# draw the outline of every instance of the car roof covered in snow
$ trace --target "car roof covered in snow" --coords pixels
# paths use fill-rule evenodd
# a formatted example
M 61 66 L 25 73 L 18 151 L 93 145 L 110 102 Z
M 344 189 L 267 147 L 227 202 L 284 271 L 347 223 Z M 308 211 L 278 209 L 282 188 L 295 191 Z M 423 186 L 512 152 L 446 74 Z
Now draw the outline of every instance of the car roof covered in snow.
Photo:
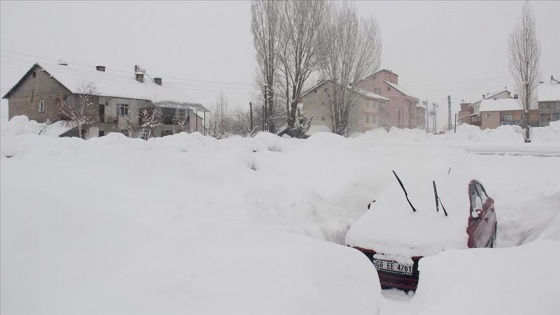
M 377 252 L 390 255 L 410 257 L 431 255 L 446 249 L 467 248 L 468 235 L 467 228 L 470 209 L 468 186 L 473 177 L 449 174 L 437 174 L 401 173 L 397 172 L 408 194 L 409 199 L 417 211 L 413 212 L 397 179 L 377 198 L 376 202 L 371 204 L 371 209 L 352 225 L 346 236 L 346 244 L 350 246 L 373 250 Z M 435 180 L 438 194 L 449 216 L 445 216 L 440 203 L 437 213 L 433 184 Z

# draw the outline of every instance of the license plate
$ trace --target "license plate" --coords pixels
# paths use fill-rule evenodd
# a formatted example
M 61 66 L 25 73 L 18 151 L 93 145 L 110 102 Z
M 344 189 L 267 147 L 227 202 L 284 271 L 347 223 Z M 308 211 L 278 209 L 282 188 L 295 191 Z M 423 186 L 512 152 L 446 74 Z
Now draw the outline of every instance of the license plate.
M 373 263 L 378 270 L 380 270 L 397 273 L 401 274 L 412 275 L 413 269 L 413 265 L 407 265 L 398 263 L 394 261 L 382 260 L 373 258 Z

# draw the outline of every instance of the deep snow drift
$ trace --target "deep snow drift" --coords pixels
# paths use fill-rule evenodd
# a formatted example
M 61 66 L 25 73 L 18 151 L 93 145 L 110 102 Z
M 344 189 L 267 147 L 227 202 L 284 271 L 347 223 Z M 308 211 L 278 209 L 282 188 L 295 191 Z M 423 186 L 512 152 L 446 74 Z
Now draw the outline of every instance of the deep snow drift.
M 509 126 L 486 132 L 470 126 L 459 126 L 456 134 L 428 135 L 419 130 L 378 130 L 348 138 L 320 132 L 306 140 L 288 139 L 262 133 L 253 138 L 234 137 L 218 140 L 198 134 L 182 134 L 144 141 L 115 134 L 88 140 L 40 135 L 23 119 L 2 126 L 1 151 L 1 312 L 8 314 L 124 314 L 224 314 L 376 314 L 443 314 L 467 312 L 480 300 L 478 313 L 495 314 L 497 310 L 513 313 L 559 314 L 560 301 L 553 296 L 560 278 L 560 247 L 560 124 L 533 130 L 533 142 L 525 145 L 520 130 Z M 479 178 L 496 202 L 499 249 L 447 251 L 422 260 L 418 293 L 407 303 L 382 298 L 374 266 L 361 253 L 341 245 L 351 224 L 367 211 L 366 205 L 382 193 L 395 179 L 390 171 L 444 173 L 450 171 Z M 455 198 L 468 198 L 459 191 Z

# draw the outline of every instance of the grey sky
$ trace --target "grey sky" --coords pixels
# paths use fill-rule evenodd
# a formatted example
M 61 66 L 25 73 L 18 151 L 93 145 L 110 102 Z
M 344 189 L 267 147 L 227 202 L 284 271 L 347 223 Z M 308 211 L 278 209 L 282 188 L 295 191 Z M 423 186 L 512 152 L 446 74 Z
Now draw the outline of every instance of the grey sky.
M 250 2 L 216 1 L 155 2 L 135 1 L 110 2 L 106 1 L 84 2 L 28 2 L 0 1 L 1 88 L 2 97 L 34 63 L 54 63 L 61 58 L 68 62 L 94 66 L 105 65 L 109 68 L 132 71 L 136 63 L 147 69 L 147 74 L 163 76 L 164 83 L 180 86 L 206 106 L 210 108 L 223 90 L 232 106 L 248 106 L 253 91 L 252 80 L 256 66 L 250 26 Z M 451 95 L 454 109 L 458 108 L 459 101 L 477 101 L 483 93 L 497 91 L 506 87 L 513 91 L 513 82 L 508 70 L 507 43 L 515 22 L 521 14 L 523 1 L 449 1 L 445 2 L 413 1 L 364 1 L 355 3 L 361 14 L 365 16 L 372 14 L 378 19 L 383 39 L 383 67 L 398 73 L 400 85 L 419 99 L 440 104 L 438 125 L 447 119 L 447 95 Z M 560 78 L 560 40 L 558 34 L 560 10 L 560 2 L 554 1 L 531 2 L 537 22 L 538 36 L 542 47 L 541 62 L 542 78 L 546 81 L 553 75 Z M 6 102 L 2 100 L 2 117 L 6 116 Z

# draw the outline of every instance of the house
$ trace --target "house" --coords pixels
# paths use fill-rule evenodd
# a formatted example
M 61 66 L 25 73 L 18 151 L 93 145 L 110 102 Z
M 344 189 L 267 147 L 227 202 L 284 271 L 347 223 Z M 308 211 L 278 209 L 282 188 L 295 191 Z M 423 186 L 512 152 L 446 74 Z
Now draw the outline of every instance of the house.
M 480 125 L 481 129 L 494 129 L 502 125 L 517 125 L 522 126 L 525 118 L 524 115 L 525 111 L 521 102 L 518 98 L 505 98 L 503 99 L 486 99 L 481 101 L 479 109 Z M 529 125 L 535 125 L 538 120 L 538 110 L 529 110 Z
M 363 132 L 386 126 L 384 123 L 386 116 L 386 110 L 389 99 L 356 87 L 353 91 L 356 103 L 349 114 L 349 130 L 352 132 Z M 302 113 L 309 117 L 313 116 L 311 123 L 311 127 L 316 130 L 330 130 L 332 123 L 328 105 L 332 97 L 332 93 L 336 87 L 334 82 L 329 80 L 324 80 L 302 93 L 300 101 Z M 352 91 L 351 87 L 347 87 L 348 91 Z
M 359 87 L 365 90 L 389 99 L 389 105 L 387 109 L 387 114 L 386 121 L 382 122 L 386 127 L 395 126 L 401 128 L 425 128 L 426 122 L 426 114 L 427 108 L 419 104 L 419 100 L 403 89 L 398 83 L 398 75 L 389 70 L 385 69 L 379 71 L 374 74 L 367 77 L 357 83 Z
M 480 108 L 482 101 L 486 100 L 509 99 L 511 98 L 511 93 L 506 89 L 498 92 L 491 93 L 487 93 L 482 95 L 482 99 L 476 102 L 472 103 L 466 103 L 464 102 L 460 104 L 461 108 L 458 114 L 458 124 L 463 124 L 463 123 L 472 125 L 481 126 L 481 121 Z
M 105 66 L 85 67 L 62 63 L 58 64 L 33 65 L 21 79 L 2 97 L 8 100 L 9 118 L 20 115 L 25 115 L 30 119 L 42 123 L 63 120 L 72 120 L 63 108 L 78 108 L 85 98 L 90 106 L 84 107 L 89 121 L 86 125 L 84 138 L 88 138 L 102 136 L 110 132 L 121 132 L 130 136 L 163 136 L 183 131 L 190 132 L 198 131 L 204 133 L 204 117 L 207 109 L 180 89 L 163 83 L 162 78 L 148 76 L 145 70 L 137 66 L 129 74 L 123 71 L 109 70 Z M 144 134 L 148 125 L 150 135 Z
M 538 90 L 538 97 L 537 97 L 539 112 L 539 126 L 547 126 L 553 121 L 560 121 L 560 82 L 551 77 L 550 83 L 540 83 Z

